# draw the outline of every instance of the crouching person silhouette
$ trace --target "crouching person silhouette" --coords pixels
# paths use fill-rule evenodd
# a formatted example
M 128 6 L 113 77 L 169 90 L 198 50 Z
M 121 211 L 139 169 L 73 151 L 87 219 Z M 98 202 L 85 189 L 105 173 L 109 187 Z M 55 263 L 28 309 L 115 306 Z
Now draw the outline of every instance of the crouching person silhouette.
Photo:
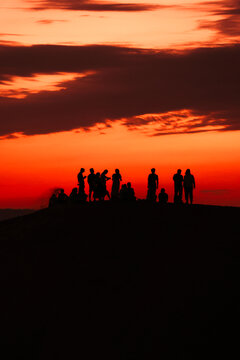
M 127 185 L 127 200 L 130 201 L 135 201 L 136 199 L 134 190 L 131 185 L 131 182 L 128 182 Z
M 52 207 L 56 205 L 58 201 L 57 197 L 55 193 L 53 193 L 49 200 L 49 207 Z
M 58 203 L 63 204 L 63 203 L 67 203 L 68 199 L 68 196 L 65 194 L 64 189 L 60 189 L 60 191 L 57 198 Z
M 160 204 L 162 205 L 167 204 L 168 200 L 168 194 L 166 193 L 164 188 L 162 188 L 158 196 L 159 201 L 159 205 Z
M 72 191 L 69 196 L 69 199 L 71 203 L 75 203 L 78 202 L 78 191 L 77 187 L 76 187 L 72 189 Z

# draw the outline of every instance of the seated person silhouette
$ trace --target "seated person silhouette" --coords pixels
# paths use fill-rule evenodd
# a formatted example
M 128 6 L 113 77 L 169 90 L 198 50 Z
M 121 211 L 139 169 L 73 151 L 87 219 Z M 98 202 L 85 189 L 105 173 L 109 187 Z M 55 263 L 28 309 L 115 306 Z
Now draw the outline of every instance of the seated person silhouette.
M 187 169 L 185 173 L 184 180 L 184 189 L 186 204 L 188 204 L 190 198 L 190 202 L 192 205 L 193 199 L 193 190 L 195 187 L 195 179 L 193 175 L 191 174 L 190 169 Z
M 65 194 L 64 189 L 60 189 L 60 191 L 57 198 L 59 204 L 60 203 L 62 204 L 67 202 L 68 198 L 69 197 Z
M 154 201 L 156 201 L 157 197 L 156 195 L 156 191 L 158 187 L 158 176 L 155 172 L 155 168 L 152 168 L 151 170 L 151 174 L 149 174 L 148 179 L 148 185 L 147 200 Z
M 122 184 L 122 186 L 120 192 L 120 200 L 123 201 L 127 201 L 128 199 L 128 191 L 127 186 L 126 184 Z
M 57 197 L 55 193 L 53 193 L 49 200 L 49 207 L 51 207 L 55 206 L 58 201 Z
M 76 186 L 75 188 L 73 188 L 71 193 L 69 197 L 70 202 L 75 203 L 77 202 L 79 198 L 78 197 L 78 190 Z
M 183 176 L 181 174 L 181 169 L 178 169 L 176 175 L 175 173 L 173 177 L 174 185 L 174 203 L 182 203 L 183 184 Z
M 134 190 L 131 186 L 131 182 L 128 182 L 127 185 L 127 200 L 130 201 L 135 201 L 136 199 Z
M 164 205 L 162 204 L 167 204 L 168 200 L 168 194 L 166 193 L 164 188 L 162 188 L 158 196 L 159 202 L 159 204 Z

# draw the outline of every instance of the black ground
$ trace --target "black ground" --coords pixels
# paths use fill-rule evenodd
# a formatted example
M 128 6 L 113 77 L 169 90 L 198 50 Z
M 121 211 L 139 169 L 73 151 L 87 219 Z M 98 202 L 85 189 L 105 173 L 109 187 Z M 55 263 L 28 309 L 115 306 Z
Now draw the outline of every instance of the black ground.
M 218 359 L 220 355 L 229 360 L 240 356 L 239 343 L 240 297 L 240 229 L 239 224 L 240 208 L 231 208 L 207 206 L 175 206 L 171 204 L 161 207 L 157 204 L 138 202 L 131 204 L 92 204 L 47 209 L 22 217 L 0 222 L 0 277 L 1 282 L 0 309 L 0 353 L 6 353 L 1 359 L 87 359 L 125 360 L 186 359 Z
M 26 215 L 31 213 L 35 211 L 34 210 L 28 209 L 0 209 L 0 221 L 6 220 L 14 217 Z

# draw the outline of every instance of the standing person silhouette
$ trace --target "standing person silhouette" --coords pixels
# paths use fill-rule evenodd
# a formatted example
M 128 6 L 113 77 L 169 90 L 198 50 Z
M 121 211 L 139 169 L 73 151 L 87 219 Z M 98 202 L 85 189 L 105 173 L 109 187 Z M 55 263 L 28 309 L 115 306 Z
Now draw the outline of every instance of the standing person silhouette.
M 184 180 L 184 188 L 186 204 L 190 203 L 189 202 L 189 198 L 190 198 L 190 202 L 192 205 L 193 199 L 193 188 L 195 188 L 195 180 L 193 175 L 191 174 L 190 169 L 187 169 L 185 173 Z
M 89 202 L 93 201 L 92 200 L 92 195 L 94 191 L 96 176 L 94 172 L 94 170 L 92 167 L 90 170 L 90 174 L 89 174 L 87 179 L 89 187 Z
M 110 195 L 107 189 L 106 185 L 106 181 L 110 180 L 111 178 L 105 175 L 108 173 L 108 170 L 106 169 L 102 172 L 101 177 L 101 181 L 102 189 L 101 200 L 104 200 L 105 196 L 107 195 L 110 201 Z
M 181 169 L 178 169 L 176 175 L 175 173 L 173 177 L 174 185 L 174 203 L 182 203 L 183 184 L 183 176 L 181 174 Z
M 99 200 L 101 200 L 102 188 L 102 186 L 100 174 L 98 171 L 95 176 L 94 187 L 93 193 L 93 197 L 94 201 Z
M 79 192 L 79 196 L 80 198 L 85 197 L 85 184 L 84 179 L 87 177 L 82 175 L 85 171 L 85 169 L 83 168 L 81 168 L 80 172 L 79 172 L 77 177 L 78 179 Z
M 158 176 L 155 172 L 155 168 L 152 168 L 151 170 L 151 174 L 149 174 L 148 179 L 148 188 L 147 199 L 151 201 L 156 201 L 157 196 L 156 195 L 156 191 L 158 187 Z
M 115 200 L 119 198 L 120 182 L 122 181 L 122 177 L 120 173 L 119 169 L 115 169 L 115 173 L 112 176 L 112 182 L 111 199 L 114 200 Z

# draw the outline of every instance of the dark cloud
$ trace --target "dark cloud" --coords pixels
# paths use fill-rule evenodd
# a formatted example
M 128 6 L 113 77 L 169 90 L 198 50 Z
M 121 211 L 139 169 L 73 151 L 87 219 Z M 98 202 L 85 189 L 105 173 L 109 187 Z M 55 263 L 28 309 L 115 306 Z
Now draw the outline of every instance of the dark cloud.
M 152 4 L 134 3 L 117 3 L 106 1 L 99 2 L 95 1 L 85 0 L 29 0 L 27 1 L 33 4 L 33 9 L 36 10 L 58 9 L 67 10 L 95 11 L 107 11 L 128 12 L 147 11 L 154 10 L 158 9 L 162 7 L 168 7 L 166 6 L 156 5 Z
M 177 132 L 196 132 L 209 130 L 220 126 L 226 130 L 240 130 L 240 105 L 239 101 L 240 85 L 240 46 L 205 48 L 182 52 L 154 51 L 111 46 L 46 46 L 42 45 L 27 47 L 0 47 L 0 78 L 5 79 L 11 75 L 30 76 L 37 73 L 53 74 L 59 72 L 68 72 L 89 73 L 86 77 L 80 78 L 61 84 L 66 89 L 57 91 L 46 91 L 35 94 L 29 94 L 25 99 L 0 98 L 0 136 L 21 133 L 27 135 L 48 133 L 82 128 L 87 129 L 98 123 L 104 123 L 108 120 L 125 119 L 125 125 L 131 128 L 134 124 L 140 126 L 151 122 L 155 128 L 155 135 Z M 156 118 L 152 117 L 144 119 L 144 114 L 159 114 Z
M 210 20 L 212 21 L 206 20 L 200 21 L 199 28 L 213 29 L 221 35 L 232 37 L 240 37 L 240 0 L 224 0 L 217 2 L 210 2 L 204 5 L 210 6 L 210 11 L 211 15 L 221 16 L 223 18 L 215 20 Z

